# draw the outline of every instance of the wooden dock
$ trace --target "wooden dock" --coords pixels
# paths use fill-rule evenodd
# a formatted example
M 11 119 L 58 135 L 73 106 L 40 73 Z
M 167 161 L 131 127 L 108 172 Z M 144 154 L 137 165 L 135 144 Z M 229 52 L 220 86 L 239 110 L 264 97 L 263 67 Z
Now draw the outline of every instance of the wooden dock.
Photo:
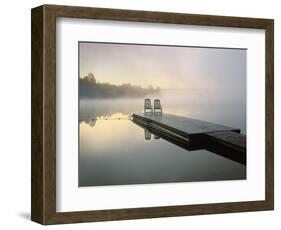
M 195 119 L 188 118 L 170 114 L 156 115 L 148 115 L 141 113 L 133 113 L 132 118 L 133 122 L 139 125 L 162 138 L 189 150 L 205 149 L 223 156 L 243 164 L 246 164 L 246 136 L 241 134 L 239 129 L 225 126 Z

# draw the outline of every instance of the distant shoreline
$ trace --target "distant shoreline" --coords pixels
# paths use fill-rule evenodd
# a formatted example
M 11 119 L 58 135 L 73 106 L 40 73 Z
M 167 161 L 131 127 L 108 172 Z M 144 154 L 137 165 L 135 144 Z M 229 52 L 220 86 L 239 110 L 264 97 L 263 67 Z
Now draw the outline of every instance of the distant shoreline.
M 140 86 L 135 86 L 128 83 L 126 84 L 119 85 L 115 85 L 108 83 L 101 83 L 97 81 L 96 80 L 93 74 L 89 74 L 88 76 L 79 79 L 79 97 L 83 99 L 95 99 L 118 98 L 129 98 L 127 97 L 136 98 L 145 97 L 146 95 L 151 94 L 159 93 L 160 92 L 160 88 L 159 87 L 155 88 L 151 86 L 147 88 L 144 88 Z

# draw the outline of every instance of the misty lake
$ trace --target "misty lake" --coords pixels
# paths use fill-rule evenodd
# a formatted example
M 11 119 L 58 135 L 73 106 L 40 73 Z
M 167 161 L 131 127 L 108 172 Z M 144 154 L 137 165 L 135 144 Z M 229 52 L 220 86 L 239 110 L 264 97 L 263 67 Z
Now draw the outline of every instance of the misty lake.
M 128 119 L 132 113 L 136 113 L 143 112 L 143 108 L 144 98 L 119 98 L 115 99 L 80 99 L 79 118 L 79 186 L 123 185 L 128 184 L 139 184 L 158 183 L 204 181 L 246 179 L 246 166 L 208 151 L 204 150 L 189 151 L 151 134 L 151 138 L 145 138 L 145 130 Z M 148 95 L 147 97 L 153 99 L 160 98 L 163 109 L 163 113 L 168 113 L 211 122 L 241 129 L 241 133 L 246 134 L 246 103 L 241 103 L 241 99 L 231 100 L 231 97 L 215 97 L 211 94 L 205 93 L 192 92 L 167 90 L 161 90 L 160 95 Z

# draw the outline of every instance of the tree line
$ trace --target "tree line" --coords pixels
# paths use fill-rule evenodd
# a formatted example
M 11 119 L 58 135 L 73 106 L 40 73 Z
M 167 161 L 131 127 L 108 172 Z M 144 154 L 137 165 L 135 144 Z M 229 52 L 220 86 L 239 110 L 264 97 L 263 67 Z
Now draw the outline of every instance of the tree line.
M 81 98 L 111 98 L 134 97 L 143 97 L 149 94 L 157 93 L 160 91 L 160 87 L 154 88 L 151 86 L 147 88 L 144 88 L 140 86 L 135 86 L 128 83 L 120 85 L 115 85 L 108 83 L 101 83 L 97 81 L 94 75 L 95 74 L 89 73 L 88 75 L 84 77 L 79 79 L 79 94 Z

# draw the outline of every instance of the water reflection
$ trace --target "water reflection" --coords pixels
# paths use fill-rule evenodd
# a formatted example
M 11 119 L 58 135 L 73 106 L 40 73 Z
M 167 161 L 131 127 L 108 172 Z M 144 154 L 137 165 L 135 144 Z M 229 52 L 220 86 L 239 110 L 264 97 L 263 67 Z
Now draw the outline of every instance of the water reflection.
M 94 127 L 96 123 L 96 119 L 92 119 L 87 123 L 92 127 Z
M 150 140 L 151 138 L 151 133 L 146 129 L 144 129 L 144 135 L 146 140 Z
M 159 134 L 155 135 L 162 138 L 154 140 L 151 132 L 147 132 L 146 135 L 151 135 L 150 140 L 146 139 L 144 130 L 129 120 L 96 120 L 96 124 L 93 128 L 84 122 L 80 124 L 80 143 L 79 166 L 79 186 L 92 186 L 113 185 L 136 184 L 159 183 L 196 181 L 229 180 L 246 179 L 246 166 L 227 159 L 218 155 L 202 149 L 189 151 L 179 146 L 165 140 Z
M 145 140 L 151 140 L 152 134 L 149 130 L 144 128 L 144 136 Z M 161 139 L 160 138 L 160 137 L 154 134 L 155 135 L 153 135 L 155 140 Z
M 202 141 L 199 141 L 192 143 L 186 138 L 181 137 L 177 135 L 173 136 L 170 134 L 166 134 L 150 126 L 148 126 L 144 123 L 139 122 L 135 120 L 133 120 L 134 123 L 139 126 L 139 127 L 144 129 L 145 136 L 145 140 L 150 140 L 153 133 L 155 139 L 160 139 L 160 137 L 164 140 L 169 142 L 180 147 L 189 151 L 200 150 L 206 150 L 215 154 L 217 154 L 233 161 L 246 165 L 246 156 L 245 152 L 242 152 L 233 148 L 206 140 Z
M 88 120 L 83 120 L 85 121 L 81 120 L 79 121 L 80 125 L 83 121 L 84 122 L 89 125 L 89 126 L 94 127 L 98 119 L 99 120 L 129 120 L 131 116 L 123 114 L 119 112 L 120 113 L 114 113 L 110 115 L 104 115 L 96 117 L 91 118 Z
M 239 101 L 224 101 L 224 98 L 213 98 L 209 96 L 204 97 L 196 92 L 166 91 L 162 90 L 160 95 L 148 95 L 149 98 L 161 98 L 161 103 L 165 113 L 167 113 L 211 122 L 241 129 L 241 134 L 246 134 L 246 104 Z M 126 116 L 129 116 L 133 113 L 139 113 L 143 112 L 143 98 L 123 98 L 121 99 L 94 99 L 90 100 L 86 99 L 80 100 L 79 105 L 79 121 L 89 123 L 90 120 L 99 117 L 109 117 L 116 113 L 120 113 Z
M 86 122 L 88 125 L 92 119 L 118 119 L 118 118 L 122 119 L 126 119 L 134 112 L 143 112 L 143 98 L 123 98 L 121 99 L 80 99 L 79 104 L 79 122 Z M 149 95 L 150 97 L 154 97 L 154 95 Z
M 144 129 L 130 121 L 130 114 L 143 112 L 143 98 L 128 99 L 98 100 L 80 100 L 79 107 L 79 125 L 80 129 L 79 142 L 79 186 L 90 186 L 113 185 L 159 183 L 198 181 L 229 180 L 246 179 L 246 169 L 245 165 L 233 161 L 212 152 L 219 151 L 207 146 L 204 148 L 196 146 L 188 146 L 187 142 L 181 143 L 182 142 L 173 143 L 174 140 L 168 139 L 162 135 L 144 127 Z M 150 98 L 160 98 L 164 112 L 187 117 L 204 120 L 241 129 L 244 134 L 246 133 L 246 105 L 239 102 L 233 102 L 218 100 L 213 100 L 205 101 L 193 92 L 182 93 L 178 92 L 162 92 L 161 96 L 147 96 Z

